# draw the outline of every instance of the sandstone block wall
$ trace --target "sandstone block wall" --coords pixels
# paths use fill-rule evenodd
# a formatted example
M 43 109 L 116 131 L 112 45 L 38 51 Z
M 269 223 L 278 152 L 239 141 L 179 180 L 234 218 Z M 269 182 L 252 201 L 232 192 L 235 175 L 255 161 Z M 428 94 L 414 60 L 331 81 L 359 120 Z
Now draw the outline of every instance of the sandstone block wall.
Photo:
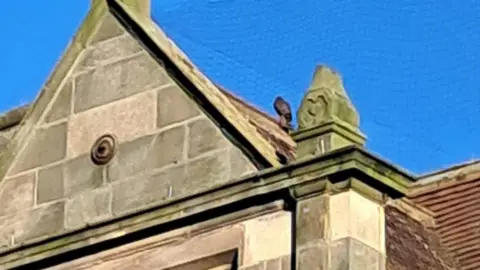
M 331 195 L 326 194 L 300 200 L 298 204 L 296 222 L 297 222 L 296 237 L 297 269 L 301 270 L 320 269 L 381 270 L 386 269 L 385 226 L 385 219 L 383 206 L 361 195 L 353 190 Z
M 118 23 L 111 15 L 107 15 L 96 34 L 91 39 L 91 44 L 86 47 L 58 90 L 22 150 L 18 153 L 5 179 L 0 182 L 0 249 L 5 249 L 26 242 L 77 229 L 195 193 L 224 183 L 256 169 L 240 150 L 235 147 L 201 109 L 167 73 Z M 94 140 L 106 133 L 114 134 L 119 142 L 118 153 L 111 163 L 103 167 L 94 165 L 89 156 Z
M 290 270 L 291 234 L 291 213 L 283 211 L 278 211 L 255 217 L 248 217 L 242 220 L 235 220 L 219 223 L 214 220 L 190 226 L 106 251 L 50 268 L 52 270 L 69 270 L 90 269 L 94 270 L 107 269 L 156 269 L 160 270 L 215 269 L 231 269 L 233 263 L 237 264 L 239 269 L 252 270 Z

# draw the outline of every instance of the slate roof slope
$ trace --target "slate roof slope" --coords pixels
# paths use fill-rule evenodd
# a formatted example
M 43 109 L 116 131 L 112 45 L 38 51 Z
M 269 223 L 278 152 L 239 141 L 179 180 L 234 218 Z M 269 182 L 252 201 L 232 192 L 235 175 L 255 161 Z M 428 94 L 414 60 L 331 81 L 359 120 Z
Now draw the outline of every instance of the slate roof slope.
M 286 156 L 288 160 L 295 160 L 295 149 L 296 143 L 288 133 L 281 129 L 276 119 L 252 105 L 248 103 L 239 97 L 234 95 L 232 92 L 227 90 L 222 87 L 217 85 L 217 86 L 222 92 L 232 103 L 243 116 L 248 120 L 250 124 L 254 126 L 259 134 L 260 134 L 277 150 L 282 154 Z
M 413 188 L 409 196 L 412 201 L 427 208 L 433 212 L 433 216 L 437 225 L 436 232 L 440 238 L 442 243 L 459 264 L 461 270 L 467 270 L 480 269 L 480 165 L 480 161 L 474 161 L 462 165 L 456 166 L 440 172 L 431 174 L 420 178 L 418 182 Z

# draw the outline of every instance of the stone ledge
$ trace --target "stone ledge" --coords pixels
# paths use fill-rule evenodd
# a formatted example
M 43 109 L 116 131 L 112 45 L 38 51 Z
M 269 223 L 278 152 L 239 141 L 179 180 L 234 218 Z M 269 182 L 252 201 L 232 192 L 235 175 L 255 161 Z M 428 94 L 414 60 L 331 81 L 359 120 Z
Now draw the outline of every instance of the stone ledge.
M 346 174 L 348 175 L 357 174 L 356 179 L 372 181 L 373 177 L 378 177 L 375 181 L 382 183 L 381 187 L 387 187 L 386 192 L 394 192 L 397 196 L 415 179 L 358 147 L 347 147 L 327 154 L 296 162 L 280 168 L 271 168 L 249 176 L 232 183 L 215 187 L 203 193 L 178 200 L 168 204 L 154 206 L 143 212 L 64 235 L 58 235 L 48 240 L 27 243 L 23 246 L 0 253 L 0 265 L 7 267 L 14 267 L 41 260 L 71 251 L 104 242 L 108 240 L 116 239 L 157 226 L 171 224 L 192 216 L 208 212 L 221 211 L 215 215 L 225 214 L 221 208 L 230 205 L 229 212 L 240 211 L 239 207 L 248 207 L 259 203 L 259 198 L 265 202 L 278 199 L 289 200 L 288 191 L 291 187 L 304 183 L 310 182 L 314 183 L 326 178 L 334 179 Z M 388 188 L 389 182 L 396 183 L 400 190 L 393 187 Z M 156 235 L 163 232 L 156 230 Z
M 346 124 L 344 124 L 340 121 L 330 121 L 321 124 L 317 126 L 303 130 L 295 131 L 292 135 L 296 142 L 306 140 L 313 137 L 317 137 L 321 135 L 326 133 L 331 132 L 335 133 L 359 145 L 363 145 L 366 139 L 366 136 L 358 131 L 357 131 L 350 127 Z

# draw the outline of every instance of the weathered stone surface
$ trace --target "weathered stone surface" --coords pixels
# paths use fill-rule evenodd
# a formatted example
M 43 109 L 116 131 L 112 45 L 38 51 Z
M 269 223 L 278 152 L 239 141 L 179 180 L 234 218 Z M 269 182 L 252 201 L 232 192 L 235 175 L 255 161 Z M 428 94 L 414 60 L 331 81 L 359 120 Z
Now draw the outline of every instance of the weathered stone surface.
M 199 190 L 204 190 L 228 181 L 229 171 L 228 151 L 226 149 L 225 151 L 217 152 L 211 155 L 191 161 L 187 166 L 187 174 L 188 184 L 183 185 L 178 187 L 182 189 L 181 193 L 184 194 L 187 192 L 191 193 L 201 191 Z
M 156 112 L 155 103 L 155 94 L 152 92 L 147 92 L 118 101 L 99 108 L 75 115 L 69 122 L 68 135 L 68 156 L 73 157 L 83 153 L 89 152 L 96 139 L 102 135 L 109 133 L 115 135 L 120 143 L 132 140 L 145 135 L 153 133 L 155 129 L 155 116 Z M 104 93 L 98 89 L 100 97 Z
M 220 261 L 219 263 L 216 258 L 208 257 L 207 258 L 203 258 L 189 263 L 176 266 L 165 269 L 163 270 L 185 270 L 196 269 L 215 270 L 230 270 L 232 269 L 232 265 L 231 263 L 225 264 Z
M 29 106 L 27 105 L 23 105 L 12 110 L 5 112 L 1 112 L 0 115 L 0 129 L 1 129 L 0 133 L 4 133 L 5 129 L 9 129 L 21 122 L 28 110 Z
M 110 205 L 111 191 L 109 187 L 97 189 L 80 194 L 66 201 L 66 205 L 65 222 L 67 229 L 74 229 L 93 224 L 99 221 L 105 220 L 111 217 Z
M 384 253 L 385 249 L 384 215 L 383 208 L 378 203 L 364 197 L 355 191 L 350 191 L 337 194 L 330 197 L 329 208 L 330 206 L 330 217 L 331 237 L 332 241 L 350 236 L 357 239 L 377 250 Z
M 292 264 L 291 255 L 287 255 L 282 257 L 282 268 L 280 269 L 285 270 L 291 270 L 292 268 Z
M 341 76 L 331 69 L 325 66 L 317 66 L 312 82 L 301 103 L 300 107 L 297 111 L 297 116 L 298 130 L 291 135 L 297 143 L 296 152 L 297 159 L 306 158 L 313 155 L 318 155 L 351 145 L 363 146 L 365 143 L 365 137 L 359 130 L 359 119 L 357 111 L 351 102 L 344 88 Z
M 107 177 L 109 181 L 118 181 L 134 175 L 154 169 L 176 164 L 184 160 L 184 146 L 186 129 L 184 125 L 167 130 L 155 135 L 145 136 L 133 141 L 121 144 L 116 158 L 107 168 L 108 172 Z
M 113 61 L 122 59 L 130 56 L 142 50 L 142 48 L 137 40 L 127 34 L 121 36 L 115 37 L 103 42 L 99 43 L 87 48 L 83 54 L 82 60 L 79 64 L 78 68 L 83 69 L 90 69 L 94 68 L 99 67 Z
M 14 136 L 15 136 L 17 132 L 20 128 L 20 125 L 16 125 L 5 129 L 0 130 L 0 153 L 6 150 Z M 6 115 L 7 120 L 4 120 L 4 124 L 8 123 L 8 114 L 7 112 L 7 117 Z M 21 115 L 17 117 L 23 116 L 23 113 L 17 113 Z M 0 119 L 0 126 L 2 121 Z M 22 110 L 26 110 L 24 109 L 22 108 Z M 14 119 L 12 121 L 16 119 L 14 117 Z M 2 117 L 1 115 L 0 118 Z
M 4 249 L 10 247 L 13 243 L 14 223 L 19 221 L 17 221 L 14 217 L 16 216 L 6 216 L 8 217 L 3 216 L 5 217 L 0 217 L 0 249 Z
M 133 210 L 138 210 L 153 204 L 162 202 L 168 197 L 170 183 L 182 182 L 181 183 L 185 182 L 185 168 L 183 165 L 177 167 L 169 168 L 162 172 L 152 176 L 147 176 L 141 175 L 133 179 L 116 183 L 113 185 L 113 200 L 112 205 L 114 214 L 118 215 L 129 212 Z
M 157 135 L 152 147 L 149 160 L 151 163 L 153 168 L 159 168 L 163 167 L 167 165 L 171 165 L 176 164 L 184 160 L 184 153 L 185 139 L 186 130 L 185 126 L 178 127 L 166 130 Z
M 10 142 L 10 139 L 7 138 L 1 134 L 0 135 L 0 153 L 4 151 L 5 151 L 5 150 Z
M 16 134 L 19 129 L 20 129 L 21 125 L 15 125 L 8 128 L 5 128 L 0 131 L 0 134 L 1 136 L 7 138 L 5 139 L 11 140 Z M 24 117 L 24 114 L 28 108 L 27 106 L 24 106 L 17 109 L 15 110 L 19 110 L 24 112 L 18 112 L 16 113 L 21 115 L 17 117 Z M 15 118 L 11 121 L 21 121 L 19 120 L 15 120 Z M 6 117 L 8 118 L 8 114 L 8 112 Z M 8 121 L 8 119 L 7 120 L 4 121 Z
M 347 270 L 349 270 L 351 265 L 349 253 L 350 251 L 350 245 L 349 238 L 343 238 L 345 239 L 341 239 L 337 240 L 330 244 L 330 269 Z
M 297 224 L 296 235 L 296 242 L 297 246 L 301 246 L 308 243 L 310 241 L 315 241 L 319 239 L 323 239 L 325 236 L 327 227 L 326 226 L 327 219 L 328 213 L 328 202 L 329 198 L 325 195 L 322 195 L 302 200 L 298 202 L 297 207 L 297 215 L 296 220 Z
M 48 269 L 65 270 L 71 270 L 90 269 L 94 270 L 109 269 L 157 269 L 186 270 L 209 269 L 213 265 L 217 266 L 227 264 L 232 262 L 234 257 L 234 250 L 242 250 L 243 231 L 242 226 L 226 226 L 213 230 L 210 227 L 206 232 L 196 235 L 189 235 L 190 231 L 188 227 L 155 236 L 110 249 L 79 259 L 67 262 Z
M 214 270 L 232 270 L 233 268 L 232 263 L 235 259 L 235 252 L 231 250 L 229 251 L 213 254 L 208 255 L 204 257 L 188 261 L 189 262 L 185 263 L 164 269 L 162 270 L 189 270 L 193 269 Z
M 244 265 L 249 265 L 289 255 L 291 251 L 291 212 L 282 211 L 280 212 L 269 214 L 250 220 L 244 222 L 245 230 L 245 246 L 243 258 L 244 258 Z
M 262 263 L 259 263 L 252 265 L 240 268 L 243 270 L 265 270 L 265 262 L 260 262 Z
M 172 87 L 177 95 L 166 95 L 175 101 L 171 106 L 178 110 L 173 117 L 166 119 L 182 126 L 166 130 L 165 123 L 156 122 L 164 107 L 155 105 L 169 98 L 161 98 L 169 88 L 157 92 L 139 93 L 172 82 L 165 74 L 146 54 L 135 54 L 139 48 L 124 37 L 117 37 L 124 32 L 113 20 L 111 33 L 94 37 L 95 44 L 84 50 L 84 67 L 94 69 L 83 74 L 75 73 L 58 96 L 44 120 L 47 124 L 69 117 L 69 123 L 43 128 L 44 132 L 61 126 L 64 132 L 54 132 L 57 136 L 47 135 L 39 139 L 34 136 L 33 146 L 42 150 L 31 151 L 29 144 L 24 158 L 19 160 L 20 171 L 27 169 L 38 168 L 37 208 L 29 210 L 9 221 L 10 234 L 1 241 L 9 245 L 60 232 L 65 229 L 70 230 L 110 218 L 114 208 L 117 215 L 156 203 L 171 195 L 175 197 L 203 190 L 229 181 L 234 169 L 233 175 L 242 174 L 249 169 L 248 162 L 239 151 L 229 152 L 230 144 L 207 118 L 208 126 L 190 126 L 191 130 L 205 134 L 204 139 L 196 141 L 197 145 L 192 156 L 196 158 L 187 164 L 182 172 L 174 172 L 176 168 L 171 168 L 147 178 L 140 177 L 125 181 L 123 175 L 132 176 L 140 174 L 147 175 L 151 173 L 148 169 L 159 168 L 181 162 L 187 163 L 183 146 L 188 146 L 185 139 L 187 125 L 178 121 L 201 115 L 197 105 L 180 89 Z M 117 182 L 106 183 L 104 178 L 105 170 L 91 163 L 88 153 L 94 140 L 104 133 L 110 132 L 116 135 L 123 144 L 153 133 L 158 126 L 162 126 L 162 133 L 157 136 L 153 134 L 146 155 L 140 153 L 135 161 L 138 166 L 128 172 L 118 173 Z M 187 247 L 197 247 L 192 251 L 205 253 L 206 244 L 215 244 L 211 250 L 216 252 L 217 248 L 225 243 L 234 243 L 227 248 L 238 248 L 242 241 L 233 237 L 216 239 L 200 243 L 188 243 Z M 282 237 L 277 248 L 254 256 L 260 258 L 268 258 L 284 250 L 286 243 Z M 264 225 L 261 230 L 261 239 L 274 239 Z M 38 162 L 30 166 L 24 159 L 38 156 Z M 213 150 L 223 150 L 209 156 L 197 157 Z M 61 155 L 50 157 L 49 151 L 61 151 Z M 159 251 L 151 260 L 162 261 Z M 263 244 L 261 240 L 251 241 L 257 247 Z M 122 58 L 130 54 L 131 58 L 122 60 L 115 58 Z M 117 187 L 126 183 L 132 184 L 131 189 L 127 184 L 122 188 Z M 138 97 L 137 103 L 129 102 Z M 273 231 L 278 233 L 276 224 Z M 109 187 L 116 189 L 110 193 Z M 184 246 L 175 252 L 183 251 Z M 290 222 L 281 224 L 290 226 Z M 140 99 L 151 94 L 148 98 Z
M 209 270 L 231 270 L 232 268 L 232 264 L 227 264 L 223 265 L 216 267 L 208 269 Z
M 74 109 L 75 113 L 80 112 L 127 97 L 131 95 L 156 88 L 170 82 L 165 72 L 146 52 L 124 60 L 103 66 L 92 71 L 78 76 L 75 82 L 75 96 Z
M 336 120 L 340 119 L 354 127 L 358 127 L 359 123 L 358 114 L 347 95 L 343 85 L 342 79 L 338 73 L 325 66 L 317 66 L 313 79 L 297 113 L 299 129 L 306 129 L 331 120 Z
M 78 193 L 82 192 L 86 190 L 93 189 L 99 187 L 103 184 L 103 172 L 104 167 L 100 167 L 93 164 L 91 160 L 89 155 L 84 155 L 77 158 L 68 161 L 63 167 L 63 173 L 65 186 L 65 190 L 66 196 L 71 196 Z
M 311 246 L 297 251 L 297 270 L 324 270 L 331 269 L 340 270 L 344 270 L 344 268 L 328 268 L 328 250 L 326 245 L 317 245 L 315 246 Z
M 384 208 L 377 202 L 371 200 L 363 196 L 356 192 L 351 191 L 351 199 L 350 199 L 352 220 L 350 220 L 351 224 L 350 229 L 353 237 L 368 245 L 378 251 L 385 254 L 386 250 L 385 243 L 385 221 Z
M 53 103 L 52 106 L 46 116 L 44 122 L 49 123 L 61 119 L 65 118 L 70 115 L 71 109 L 72 87 L 72 81 L 68 80 L 64 85 L 60 91 L 57 97 Z
M 283 270 L 282 267 L 282 258 L 280 257 L 281 258 L 277 258 L 269 260 L 265 262 L 265 270 Z
M 125 31 L 124 28 L 120 24 L 115 18 L 112 14 L 107 14 L 101 23 L 101 24 L 91 41 L 93 45 L 94 44 L 117 36 L 119 36 L 126 32 Z
M 169 125 L 183 121 L 196 116 L 200 115 L 200 111 L 194 101 L 189 97 L 172 81 L 172 85 L 163 89 L 158 92 L 158 99 L 157 104 L 158 108 L 157 126 L 161 128 Z
M 38 174 L 37 187 L 37 204 L 48 202 L 62 198 L 64 195 L 63 170 L 62 164 L 43 169 L 41 169 Z
M 246 156 L 238 149 L 235 147 L 231 147 L 230 152 L 230 166 L 231 170 L 230 179 L 235 179 L 253 172 L 257 171 L 257 170 L 250 160 L 248 160 Z
M 350 249 L 349 253 L 350 265 L 350 270 L 385 270 L 386 264 L 386 259 L 381 253 L 365 244 L 357 240 L 352 238 L 350 241 Z
M 330 250 L 330 269 L 361 270 L 385 270 L 385 257 L 381 253 L 357 240 L 350 237 L 337 240 L 331 243 Z
M 151 169 L 149 165 L 149 158 L 151 154 L 151 147 L 156 135 L 151 135 L 138 138 L 138 139 L 120 144 L 117 155 L 107 167 L 107 181 L 112 182 L 122 180 L 146 170 Z M 154 153 L 157 155 L 160 153 Z
M 64 228 L 64 202 L 56 202 L 42 207 L 36 208 L 23 214 L 18 221 L 15 227 L 14 243 L 17 244 L 30 239 L 47 236 L 51 234 L 61 232 Z
M 7 149 L 8 146 L 13 138 L 16 134 L 19 129 L 20 129 L 20 125 L 16 125 L 5 129 L 0 130 L 0 153 Z
M 34 200 L 34 173 L 30 174 L 24 175 L 17 177 L 3 180 L 0 184 L 0 216 L 3 216 L 18 213 L 18 212 L 27 210 L 33 206 Z
M 14 162 L 14 164 L 9 174 L 13 175 L 23 171 L 58 161 L 64 158 L 66 153 L 66 143 L 67 127 L 65 123 L 56 125 L 45 128 L 41 128 L 37 129 L 25 148 L 19 156 Z
M 204 118 L 205 119 L 200 119 L 189 124 L 189 138 L 188 157 L 193 158 L 210 151 L 223 148 L 228 145 L 227 141 L 220 132 L 218 128 L 208 119 Z

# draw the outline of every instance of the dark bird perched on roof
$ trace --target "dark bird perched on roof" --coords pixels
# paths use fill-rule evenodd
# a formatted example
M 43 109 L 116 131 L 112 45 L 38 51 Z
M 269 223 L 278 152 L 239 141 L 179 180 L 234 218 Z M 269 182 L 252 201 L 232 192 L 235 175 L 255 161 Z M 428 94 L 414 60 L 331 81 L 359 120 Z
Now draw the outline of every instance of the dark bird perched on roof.
M 292 118 L 291 108 L 288 102 L 283 99 L 283 98 L 279 96 L 275 98 L 274 103 L 274 108 L 277 113 L 280 117 L 279 124 L 281 128 L 287 132 L 291 132 L 292 128 L 291 124 Z

